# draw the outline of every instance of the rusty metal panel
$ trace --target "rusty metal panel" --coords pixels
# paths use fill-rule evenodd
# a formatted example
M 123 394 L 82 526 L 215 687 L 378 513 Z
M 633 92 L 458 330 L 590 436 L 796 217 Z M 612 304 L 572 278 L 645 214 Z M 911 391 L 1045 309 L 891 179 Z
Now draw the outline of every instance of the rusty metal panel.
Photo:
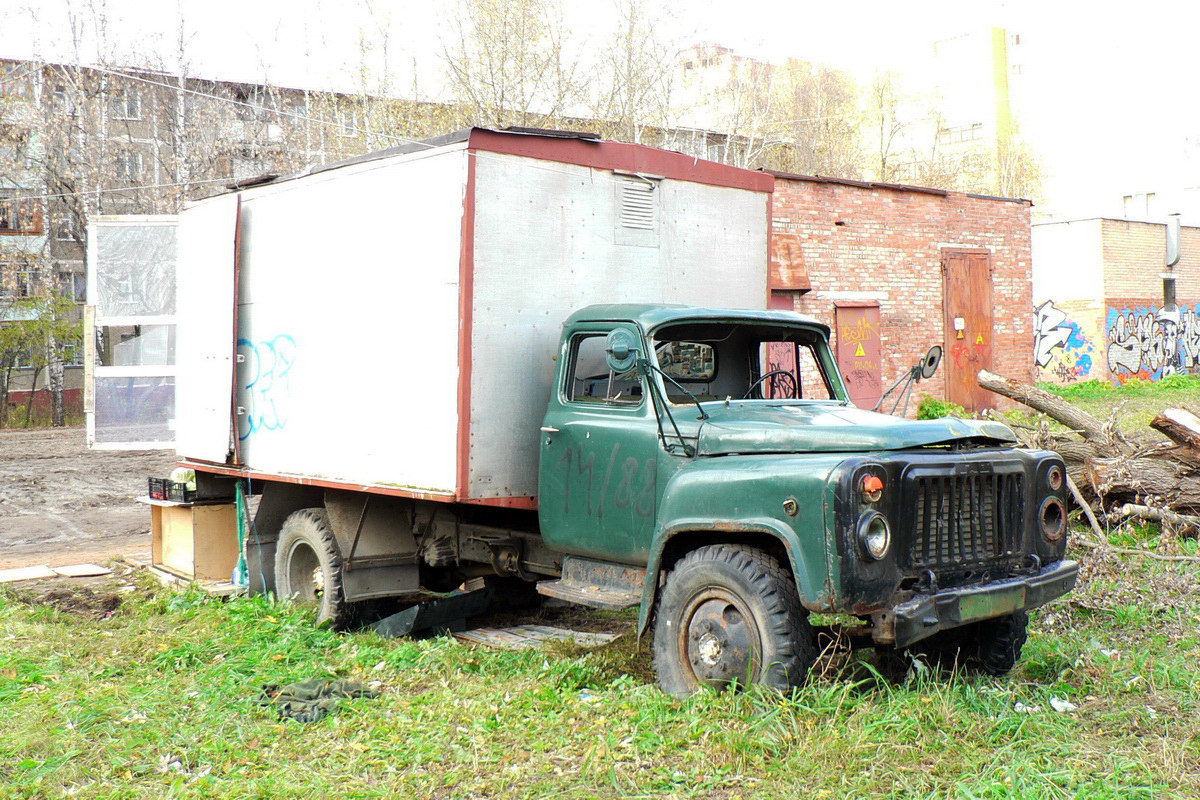
M 836 308 L 836 357 L 852 401 L 859 407 L 870 409 L 876 406 L 882 393 L 881 354 L 881 326 L 880 309 L 877 303 L 837 303 Z
M 773 231 L 771 237 L 771 250 L 769 282 L 771 290 L 809 290 L 811 286 L 804 259 L 800 236 L 795 233 L 780 231 Z
M 991 370 L 993 329 L 991 272 L 990 252 L 982 251 L 944 251 L 943 258 L 944 303 L 947 400 L 962 405 L 968 412 L 977 412 L 994 406 L 993 395 L 978 385 L 976 375 L 982 369 Z

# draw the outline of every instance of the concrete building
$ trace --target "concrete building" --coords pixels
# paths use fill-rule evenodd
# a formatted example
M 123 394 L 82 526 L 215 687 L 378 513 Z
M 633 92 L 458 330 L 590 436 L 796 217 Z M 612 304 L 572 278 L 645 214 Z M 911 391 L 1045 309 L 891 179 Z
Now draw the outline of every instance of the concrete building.
M 390 126 L 369 116 L 364 98 L 296 89 L 187 78 L 145 70 L 116 70 L 0 59 L 0 325 L 33 315 L 29 302 L 58 293 L 80 304 L 85 302 L 86 231 L 89 219 L 108 214 L 171 214 L 184 202 L 262 174 L 285 174 L 390 144 L 367 133 Z M 20 406 L 35 392 L 34 409 L 48 408 L 48 369 L 33 369 L 28 353 L 0 353 L 0 379 L 7 383 L 9 406 Z M 79 407 L 81 348 L 74 343 L 64 351 L 67 407 Z M 390 121 L 412 111 L 409 104 L 399 102 L 371 108 L 371 114 L 386 113 Z
M 1095 218 L 1072 221 L 1041 223 L 1033 226 L 1033 300 L 1035 308 L 1035 364 L 1042 380 L 1066 383 L 1092 379 L 1121 382 L 1135 378 L 1154 380 L 1176 373 L 1200 375 L 1200 228 L 1184 226 L 1181 231 L 1181 258 L 1175 269 L 1177 309 L 1163 308 L 1167 224 L 1119 219 Z

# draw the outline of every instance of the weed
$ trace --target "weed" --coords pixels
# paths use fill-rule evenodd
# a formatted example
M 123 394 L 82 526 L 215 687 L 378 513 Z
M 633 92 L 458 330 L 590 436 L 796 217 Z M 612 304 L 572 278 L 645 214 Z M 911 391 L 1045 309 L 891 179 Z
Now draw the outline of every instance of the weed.
M 917 419 L 934 419 L 948 417 L 966 418 L 971 416 L 964 407 L 958 404 L 931 396 L 926 394 L 922 396 L 918 405 L 917 414 Z

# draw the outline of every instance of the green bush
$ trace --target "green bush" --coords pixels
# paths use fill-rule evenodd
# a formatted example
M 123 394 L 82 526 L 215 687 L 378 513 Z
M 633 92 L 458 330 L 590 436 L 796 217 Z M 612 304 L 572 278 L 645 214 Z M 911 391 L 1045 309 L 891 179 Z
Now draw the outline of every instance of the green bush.
M 917 411 L 917 418 L 923 420 L 950 417 L 966 418 L 970 416 L 964 407 L 958 404 L 927 395 L 922 395 Z

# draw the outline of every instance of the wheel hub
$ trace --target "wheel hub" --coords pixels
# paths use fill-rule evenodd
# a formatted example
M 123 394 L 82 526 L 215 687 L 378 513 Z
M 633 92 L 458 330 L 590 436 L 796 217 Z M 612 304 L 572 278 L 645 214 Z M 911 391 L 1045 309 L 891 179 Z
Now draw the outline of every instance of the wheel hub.
M 736 680 L 742 683 L 752 682 L 757 666 L 757 654 L 760 648 L 758 631 L 739 599 L 723 590 L 711 589 L 694 598 L 690 604 L 681 633 L 680 644 L 685 663 L 689 665 L 697 683 L 720 687 Z

